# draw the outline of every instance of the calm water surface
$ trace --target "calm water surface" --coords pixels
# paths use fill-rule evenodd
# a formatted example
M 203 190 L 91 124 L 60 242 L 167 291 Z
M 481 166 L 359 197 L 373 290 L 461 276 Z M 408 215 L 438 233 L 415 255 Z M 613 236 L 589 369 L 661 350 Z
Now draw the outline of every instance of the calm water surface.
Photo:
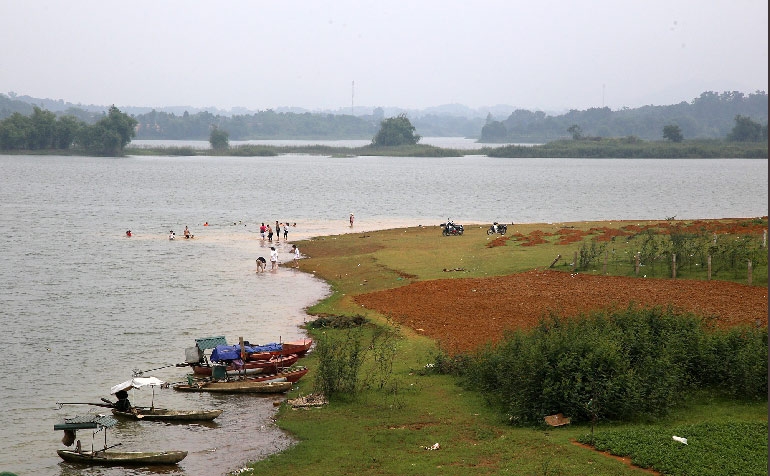
M 335 158 L 292 155 L 266 158 L 199 157 L 130 157 L 120 159 L 0 155 L 0 242 L 2 253 L 0 308 L 0 344 L 6 353 L 5 385 L 0 386 L 0 471 L 39 475 L 94 475 L 149 474 L 158 470 L 87 468 L 61 462 L 55 452 L 63 435 L 52 428 L 62 417 L 102 410 L 98 407 L 66 406 L 57 411 L 55 402 L 97 402 L 108 395 L 110 387 L 131 377 L 132 370 L 158 369 L 147 373 L 172 382 L 183 381 L 185 370 L 173 367 L 197 337 L 223 335 L 232 343 L 240 336 L 255 343 L 302 338 L 305 309 L 330 292 L 323 282 L 288 268 L 258 275 L 254 273 L 254 258 L 270 254 L 258 237 L 259 222 L 297 222 L 289 231 L 289 240 L 349 232 L 348 213 L 356 213 L 355 231 L 416 225 L 436 225 L 449 217 L 461 223 L 578 221 L 583 220 L 750 217 L 767 215 L 767 160 L 727 160 L 497 159 L 478 156 L 439 159 L 371 157 Z M 149 422 L 123 422 L 108 432 L 108 443 L 119 443 L 127 450 L 185 449 L 190 455 L 177 467 L 161 471 L 169 474 L 220 475 L 292 445 L 292 440 L 274 427 L 274 397 L 195 395 L 145 389 L 132 391 L 132 402 L 177 408 L 221 408 L 225 411 L 212 425 L 172 425 Z M 179 235 L 186 224 L 196 236 L 194 240 L 167 240 L 171 228 Z M 282 240 L 277 246 L 282 260 L 290 261 L 289 244 Z M 85 446 L 95 440 L 89 431 L 77 433 Z M 300 391 L 311 392 L 310 382 L 299 381 Z M 134 238 L 123 237 L 126 229 L 134 231 Z

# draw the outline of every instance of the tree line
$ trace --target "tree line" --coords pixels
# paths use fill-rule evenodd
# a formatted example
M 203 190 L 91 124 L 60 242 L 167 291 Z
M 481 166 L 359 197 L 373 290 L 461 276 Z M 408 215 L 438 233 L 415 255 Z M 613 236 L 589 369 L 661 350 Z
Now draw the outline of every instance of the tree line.
M 735 118 L 739 116 L 758 124 L 760 129 L 764 126 L 764 138 L 767 139 L 768 107 L 767 93 L 760 91 L 747 95 L 736 91 L 719 93 L 708 91 L 691 101 L 667 106 L 646 106 L 634 109 L 626 108 L 616 111 L 606 108 L 591 108 L 584 111 L 572 110 L 563 115 L 549 116 L 541 111 L 515 110 L 507 119 L 497 121 L 489 115 L 481 133 L 481 142 L 498 143 L 544 143 L 567 138 L 628 137 L 650 140 L 671 139 L 663 136 L 664 128 L 668 126 L 671 137 L 679 138 L 674 132 L 678 130 L 681 139 L 724 139 L 731 131 Z M 752 140 L 762 140 L 761 130 L 759 135 Z M 750 128 L 758 127 L 747 123 Z
M 0 150 L 65 150 L 76 148 L 95 155 L 117 156 L 121 154 L 124 148 L 135 135 L 137 120 L 123 113 L 113 104 L 101 118 L 90 124 L 71 115 L 56 116 L 53 112 L 34 107 L 31 115 L 26 116 L 16 111 L 0 122 Z

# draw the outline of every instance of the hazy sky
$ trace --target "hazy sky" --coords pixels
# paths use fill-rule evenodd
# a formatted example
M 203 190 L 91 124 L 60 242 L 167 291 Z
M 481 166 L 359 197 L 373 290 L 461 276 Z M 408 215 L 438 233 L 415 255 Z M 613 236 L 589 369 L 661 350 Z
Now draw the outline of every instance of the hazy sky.
M 63 100 L 75 103 L 126 106 L 242 107 L 258 110 L 292 105 L 313 110 L 371 106 L 419 108 L 455 103 L 477 108 L 503 103 L 528 109 L 557 110 L 607 106 L 614 109 L 690 101 L 704 91 L 738 90 L 745 93 L 768 90 L 768 0 L 606 0 L 588 1 L 499 0 L 258 1 L 70 0 L 66 1 L 0 0 L 0 92 Z

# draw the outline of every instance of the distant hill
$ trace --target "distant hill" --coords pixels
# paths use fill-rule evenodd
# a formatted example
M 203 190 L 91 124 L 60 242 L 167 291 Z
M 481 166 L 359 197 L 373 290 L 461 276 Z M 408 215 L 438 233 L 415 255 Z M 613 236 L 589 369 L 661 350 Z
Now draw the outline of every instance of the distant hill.
M 425 137 L 457 137 L 480 138 L 480 142 L 499 143 L 542 143 L 570 137 L 568 129 L 577 125 L 585 136 L 614 137 L 631 136 L 648 140 L 661 140 L 663 126 L 677 124 L 686 139 L 703 138 L 724 138 L 734 125 L 735 115 L 742 115 L 766 125 L 768 120 L 768 101 L 765 91 L 746 95 L 736 91 L 718 94 L 710 91 L 691 101 L 667 106 L 647 106 L 613 111 L 608 108 L 549 112 L 526 110 L 507 105 L 498 105 L 474 109 L 460 104 L 450 104 L 422 109 L 387 108 L 358 106 L 353 109 L 341 108 L 336 110 L 314 111 L 290 107 L 257 111 L 241 108 L 227 110 L 173 106 L 158 108 L 139 106 L 118 106 L 121 111 L 137 119 L 139 124 L 136 139 L 208 140 L 211 127 L 215 126 L 227 131 L 231 140 L 270 139 L 369 139 L 374 136 L 382 119 L 406 113 L 418 133 Z M 72 115 L 87 123 L 93 123 L 104 115 L 109 106 L 74 104 L 62 100 L 44 99 L 0 93 L 0 121 L 16 112 L 30 116 L 34 106 L 62 115 Z
M 583 111 L 572 110 L 564 114 L 553 116 L 538 111 L 516 110 L 507 118 L 501 121 L 490 120 L 483 126 L 480 142 L 497 143 L 543 143 L 573 137 L 568 130 L 575 125 L 584 137 L 634 137 L 646 140 L 661 140 L 663 128 L 667 125 L 678 125 L 685 139 L 723 139 L 734 128 L 736 115 L 749 117 L 754 121 L 767 126 L 768 120 L 768 99 L 766 93 L 760 91 L 747 95 L 736 91 L 719 93 L 708 91 L 691 101 L 667 106 L 645 106 L 638 108 L 613 111 L 608 108 L 593 108 Z

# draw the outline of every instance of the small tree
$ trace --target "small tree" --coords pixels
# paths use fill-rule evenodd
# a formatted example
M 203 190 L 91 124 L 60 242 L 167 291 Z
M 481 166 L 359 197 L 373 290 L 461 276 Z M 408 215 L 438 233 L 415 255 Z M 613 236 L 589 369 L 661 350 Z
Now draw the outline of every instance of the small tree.
M 738 115 L 735 118 L 735 125 L 731 132 L 727 135 L 727 140 L 731 141 L 752 142 L 767 140 L 768 136 L 768 127 L 754 121 L 749 117 Z
M 583 138 L 583 132 L 581 127 L 576 124 L 571 125 L 567 130 L 572 136 L 573 140 L 579 140 Z
M 220 129 L 215 126 L 211 131 L 209 141 L 213 150 L 225 150 L 229 148 L 229 132 Z
M 121 111 L 113 105 L 109 109 L 107 116 L 102 118 L 93 125 L 81 128 L 78 132 L 77 137 L 77 142 L 89 152 L 101 155 L 112 156 L 118 156 L 122 154 L 123 149 L 131 140 L 135 135 L 135 128 L 138 122 L 135 118 L 129 116 Z
M 372 146 L 387 146 L 416 145 L 422 136 L 415 134 L 415 128 L 403 112 L 396 117 L 388 118 L 382 121 L 380 129 L 374 137 L 372 141 Z
M 679 126 L 674 124 L 664 126 L 663 131 L 663 138 L 672 142 L 678 143 L 682 141 L 684 137 Z

